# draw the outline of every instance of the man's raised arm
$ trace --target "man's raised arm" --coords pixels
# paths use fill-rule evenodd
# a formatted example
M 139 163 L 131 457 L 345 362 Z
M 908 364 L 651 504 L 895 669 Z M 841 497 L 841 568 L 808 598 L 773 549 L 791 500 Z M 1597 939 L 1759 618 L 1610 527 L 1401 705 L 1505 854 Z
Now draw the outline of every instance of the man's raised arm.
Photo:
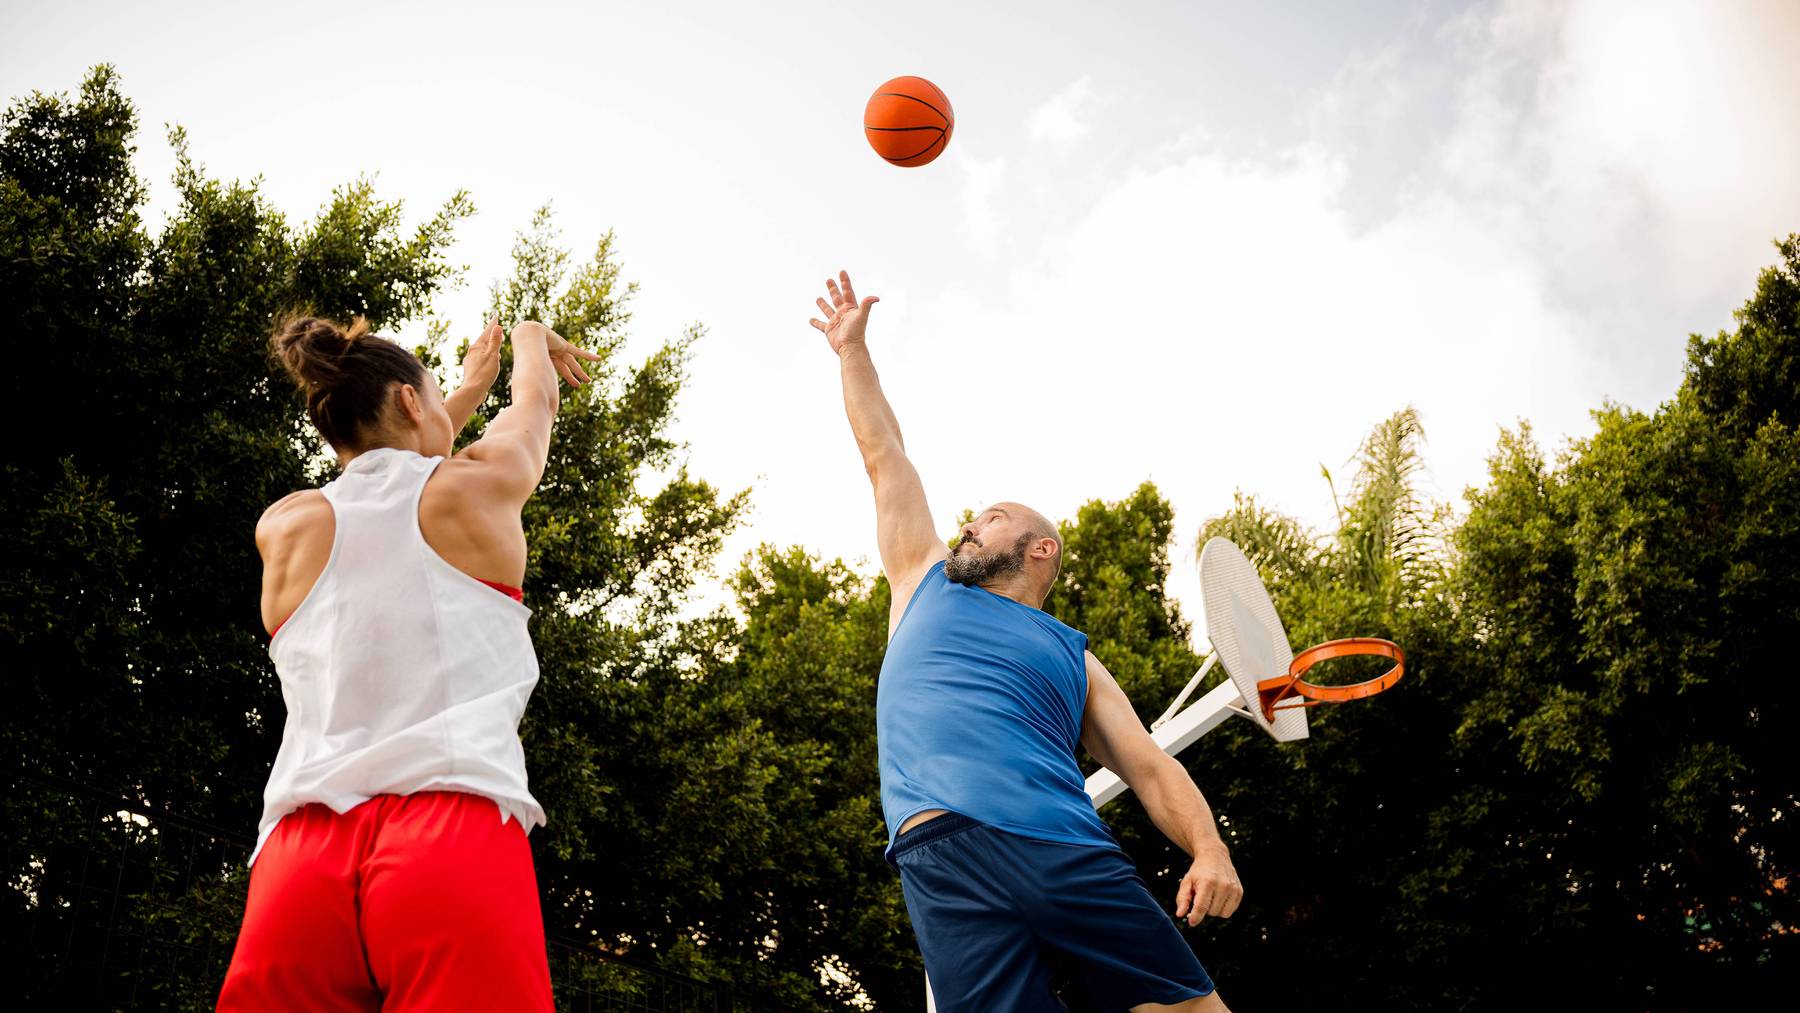
M 898 422 L 885 396 L 864 339 L 869 313 L 878 296 L 858 301 L 847 272 L 841 272 L 838 280 L 826 280 L 829 297 L 815 300 L 824 318 L 809 321 L 824 334 L 839 359 L 845 409 L 873 489 L 876 503 L 878 546 L 882 564 L 892 589 L 890 636 L 919 582 L 933 564 L 947 556 L 947 547 L 934 530 L 922 483 L 905 450 Z

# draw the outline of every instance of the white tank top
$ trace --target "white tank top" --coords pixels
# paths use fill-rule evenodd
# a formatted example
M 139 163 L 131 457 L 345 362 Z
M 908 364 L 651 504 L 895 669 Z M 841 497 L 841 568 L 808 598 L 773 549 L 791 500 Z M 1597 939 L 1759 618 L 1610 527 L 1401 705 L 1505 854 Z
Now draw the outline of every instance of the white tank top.
M 265 803 L 252 863 L 281 817 L 309 803 L 323 803 L 340 814 L 377 795 L 453 789 L 487 797 L 528 832 L 546 817 L 529 790 L 518 726 L 540 672 L 526 625 L 531 610 L 447 563 L 426 543 L 417 521 L 421 492 L 442 459 L 386 447 L 361 454 L 323 491 L 335 514 L 335 536 L 328 563 L 307 596 L 277 631 L 270 647 L 287 711 L 282 742 L 265 791 Z

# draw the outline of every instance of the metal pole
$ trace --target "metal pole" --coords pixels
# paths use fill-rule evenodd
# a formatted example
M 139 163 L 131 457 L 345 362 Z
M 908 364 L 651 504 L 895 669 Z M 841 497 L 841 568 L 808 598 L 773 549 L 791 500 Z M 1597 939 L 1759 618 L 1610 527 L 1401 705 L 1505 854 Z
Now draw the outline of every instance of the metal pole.
M 1151 737 L 1167 755 L 1176 755 L 1229 718 L 1232 714 L 1241 712 L 1241 694 L 1234 683 L 1226 681 L 1204 695 L 1199 701 L 1153 731 Z M 1086 780 L 1086 789 L 1096 808 L 1103 806 L 1129 789 L 1122 779 L 1111 770 L 1102 767 Z
M 1208 656 L 1200 669 L 1188 682 L 1164 712 L 1151 723 L 1150 727 L 1153 731 L 1166 723 L 1176 714 L 1198 686 L 1206 674 L 1218 660 L 1219 654 L 1215 651 Z

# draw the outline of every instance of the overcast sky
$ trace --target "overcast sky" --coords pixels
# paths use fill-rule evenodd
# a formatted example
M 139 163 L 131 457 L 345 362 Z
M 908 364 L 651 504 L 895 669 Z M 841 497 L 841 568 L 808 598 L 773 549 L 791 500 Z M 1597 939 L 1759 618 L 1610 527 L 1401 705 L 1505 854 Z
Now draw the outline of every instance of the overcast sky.
M 1193 532 L 1240 488 L 1325 530 L 1333 520 L 1321 463 L 1339 476 L 1370 426 L 1409 403 L 1423 413 L 1434 495 L 1460 504 L 1502 428 L 1529 419 L 1550 448 L 1591 431 L 1588 412 L 1609 399 L 1648 411 L 1675 391 L 1687 334 L 1727 328 L 1778 237 L 1800 226 L 1800 3 L 1132 3 L 683 4 L 101 3 L 0 1 L 0 92 L 73 90 L 90 64 L 114 62 L 141 112 L 140 171 L 153 181 L 153 223 L 170 200 L 164 122 L 187 127 L 194 156 L 219 178 L 262 177 L 265 195 L 297 220 L 312 216 L 335 185 L 367 172 L 417 218 L 463 187 L 479 207 L 453 250 L 470 283 L 440 300 L 437 313 L 468 334 L 533 207 L 553 200 L 567 243 L 586 255 L 604 229 L 616 228 L 627 275 L 638 282 L 634 356 L 696 321 L 706 325 L 678 422 L 695 473 L 728 489 L 753 488 L 753 513 L 722 563 L 765 540 L 865 562 L 874 556 L 872 505 L 840 405 L 835 362 L 806 320 L 826 274 L 847 266 L 864 294 L 879 294 L 870 343 L 945 534 L 959 510 L 1011 498 L 1067 518 L 1088 498 L 1121 498 L 1147 477 L 1178 507 L 1176 592 L 1197 616 Z M 951 96 L 958 122 L 947 153 L 925 169 L 890 168 L 863 141 L 859 120 L 869 92 L 899 73 L 929 77 Z

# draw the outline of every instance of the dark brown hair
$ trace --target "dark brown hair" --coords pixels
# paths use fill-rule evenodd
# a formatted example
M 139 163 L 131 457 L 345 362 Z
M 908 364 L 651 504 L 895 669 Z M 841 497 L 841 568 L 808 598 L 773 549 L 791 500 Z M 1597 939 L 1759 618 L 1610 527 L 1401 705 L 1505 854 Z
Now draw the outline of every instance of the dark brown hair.
M 367 322 L 358 316 L 347 329 L 331 319 L 309 316 L 290 316 L 279 323 L 271 339 L 271 351 L 304 392 L 309 417 L 324 439 L 337 449 L 360 449 L 365 432 L 380 423 L 393 384 L 409 384 L 422 388 L 428 376 L 419 359 L 391 341 L 369 335 Z

